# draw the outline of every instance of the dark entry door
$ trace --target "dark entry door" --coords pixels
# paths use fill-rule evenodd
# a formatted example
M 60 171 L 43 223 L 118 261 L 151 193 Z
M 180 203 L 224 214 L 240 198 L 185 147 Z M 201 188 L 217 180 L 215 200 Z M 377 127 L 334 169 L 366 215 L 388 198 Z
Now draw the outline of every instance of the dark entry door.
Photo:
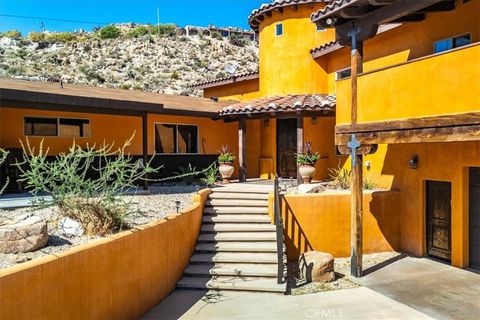
M 427 251 L 428 255 L 446 260 L 450 260 L 451 256 L 451 183 L 447 182 L 427 181 L 427 233 Z
M 296 149 L 297 139 L 297 119 L 277 119 L 277 171 L 279 176 L 287 178 L 296 178 L 297 174 L 296 155 L 297 147 Z
M 470 168 L 469 191 L 469 256 L 470 266 L 477 269 L 480 269 L 480 168 L 476 167 L 474 168 Z

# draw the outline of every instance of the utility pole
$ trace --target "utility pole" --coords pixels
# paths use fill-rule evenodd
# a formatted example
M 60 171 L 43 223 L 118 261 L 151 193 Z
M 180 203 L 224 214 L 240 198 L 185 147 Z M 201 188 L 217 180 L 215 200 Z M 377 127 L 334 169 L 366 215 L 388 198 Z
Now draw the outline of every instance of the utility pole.
M 159 7 L 157 7 L 157 26 L 158 36 L 160 36 L 160 16 Z

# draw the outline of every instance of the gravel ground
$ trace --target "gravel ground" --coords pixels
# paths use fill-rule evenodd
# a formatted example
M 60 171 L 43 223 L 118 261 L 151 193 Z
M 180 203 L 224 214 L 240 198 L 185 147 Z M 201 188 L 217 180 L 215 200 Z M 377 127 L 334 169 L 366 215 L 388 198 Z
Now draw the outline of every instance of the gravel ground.
M 334 268 L 336 277 L 335 281 L 328 283 L 305 283 L 304 279 L 299 279 L 298 262 L 288 262 L 287 269 L 287 290 L 290 294 L 295 295 L 309 294 L 318 292 L 352 288 L 359 286 L 351 276 L 350 273 L 350 257 L 346 258 L 335 258 Z M 396 259 L 403 254 L 396 252 L 383 252 L 381 253 L 363 254 L 363 262 L 364 270 L 384 262 L 391 259 Z
M 176 201 L 180 201 L 180 211 L 192 206 L 193 194 L 203 187 L 197 186 L 173 185 L 165 185 L 163 186 L 152 186 L 150 195 L 139 195 L 125 196 L 131 201 L 133 212 L 126 217 L 126 224 L 130 227 L 141 225 L 164 218 L 172 214 L 176 213 Z M 68 236 L 64 234 L 57 228 L 57 224 L 60 219 L 60 215 L 56 207 L 34 210 L 31 208 L 26 208 L 11 210 L 0 210 L 0 220 L 14 215 L 27 213 L 43 217 L 47 222 L 48 226 L 49 240 L 45 247 L 34 252 L 14 254 L 4 254 L 0 253 L 0 269 L 5 268 L 40 257 L 50 254 L 59 253 L 75 246 L 89 242 L 100 237 L 74 236 Z

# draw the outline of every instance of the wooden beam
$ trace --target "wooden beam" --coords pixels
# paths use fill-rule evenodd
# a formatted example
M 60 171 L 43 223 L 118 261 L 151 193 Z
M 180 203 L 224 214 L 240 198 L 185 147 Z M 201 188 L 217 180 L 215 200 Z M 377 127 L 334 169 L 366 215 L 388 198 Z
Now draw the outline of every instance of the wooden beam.
M 149 162 L 148 155 L 148 115 L 149 114 L 145 113 L 142 116 L 142 146 L 143 164 L 145 165 Z M 149 189 L 149 185 L 148 180 L 143 180 L 143 187 L 144 191 Z M 148 174 L 145 178 L 148 179 L 150 178 Z
M 362 144 L 361 146 L 357 148 L 357 154 L 365 155 L 374 153 L 378 150 L 378 146 L 377 144 L 367 145 Z M 345 144 L 343 145 L 338 145 L 336 146 L 338 155 L 350 155 L 350 150 Z
M 352 40 L 351 63 L 351 123 L 356 125 L 357 121 L 357 97 L 358 99 L 357 84 L 358 74 L 363 72 L 363 41 L 356 42 L 356 36 L 352 34 Z
M 409 143 L 454 142 L 480 141 L 480 125 L 468 125 L 464 126 L 442 127 L 416 129 L 396 130 L 369 132 L 354 133 L 361 144 L 386 144 Z M 335 139 L 337 144 L 343 145 L 349 141 L 351 134 L 337 133 Z
M 304 141 L 304 119 L 302 115 L 301 114 L 297 114 L 297 154 L 303 153 Z M 299 171 L 300 167 L 297 163 L 297 180 L 298 184 L 302 184 L 303 180 Z
M 393 22 L 393 23 L 412 22 L 418 22 L 422 21 L 426 19 L 426 14 L 424 13 L 416 12 L 418 13 L 413 13 L 409 15 L 402 17 L 394 21 Z
M 248 119 L 266 119 L 275 118 L 279 119 L 284 118 L 296 118 L 297 112 L 294 111 L 288 112 L 283 111 L 281 112 L 254 113 L 242 114 L 222 115 L 224 122 L 235 122 L 239 119 L 248 117 Z M 335 117 L 335 111 L 321 110 L 319 111 L 300 111 L 303 117 Z
M 246 144 L 246 120 L 245 118 L 241 118 L 240 120 L 239 118 L 239 126 L 238 131 L 239 137 L 239 181 L 241 182 L 245 182 L 247 178 L 247 170 L 246 159 L 247 155 Z

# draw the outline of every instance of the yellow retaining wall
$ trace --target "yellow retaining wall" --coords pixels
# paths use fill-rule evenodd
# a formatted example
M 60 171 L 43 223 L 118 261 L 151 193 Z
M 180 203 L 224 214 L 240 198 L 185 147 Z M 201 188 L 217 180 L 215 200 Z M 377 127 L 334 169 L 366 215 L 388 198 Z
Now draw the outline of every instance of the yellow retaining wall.
M 350 255 L 350 192 L 341 192 L 339 193 L 305 194 L 290 194 L 285 196 L 282 206 L 285 240 L 288 260 L 296 260 L 301 253 L 313 250 L 327 252 L 337 257 L 345 257 Z M 363 247 L 363 253 L 382 252 L 400 250 L 400 217 L 398 208 L 400 204 L 400 194 L 395 191 L 381 191 L 375 192 L 365 191 L 363 204 L 364 208 Z M 269 212 L 273 217 L 273 195 L 270 195 L 269 204 Z
M 164 298 L 175 288 L 176 282 L 180 279 L 193 251 L 199 234 L 204 203 L 211 190 L 205 189 L 194 196 L 194 205 L 182 213 L 163 220 L 91 242 L 71 249 L 66 252 L 37 259 L 0 271 L 0 319 L 138 319 Z

